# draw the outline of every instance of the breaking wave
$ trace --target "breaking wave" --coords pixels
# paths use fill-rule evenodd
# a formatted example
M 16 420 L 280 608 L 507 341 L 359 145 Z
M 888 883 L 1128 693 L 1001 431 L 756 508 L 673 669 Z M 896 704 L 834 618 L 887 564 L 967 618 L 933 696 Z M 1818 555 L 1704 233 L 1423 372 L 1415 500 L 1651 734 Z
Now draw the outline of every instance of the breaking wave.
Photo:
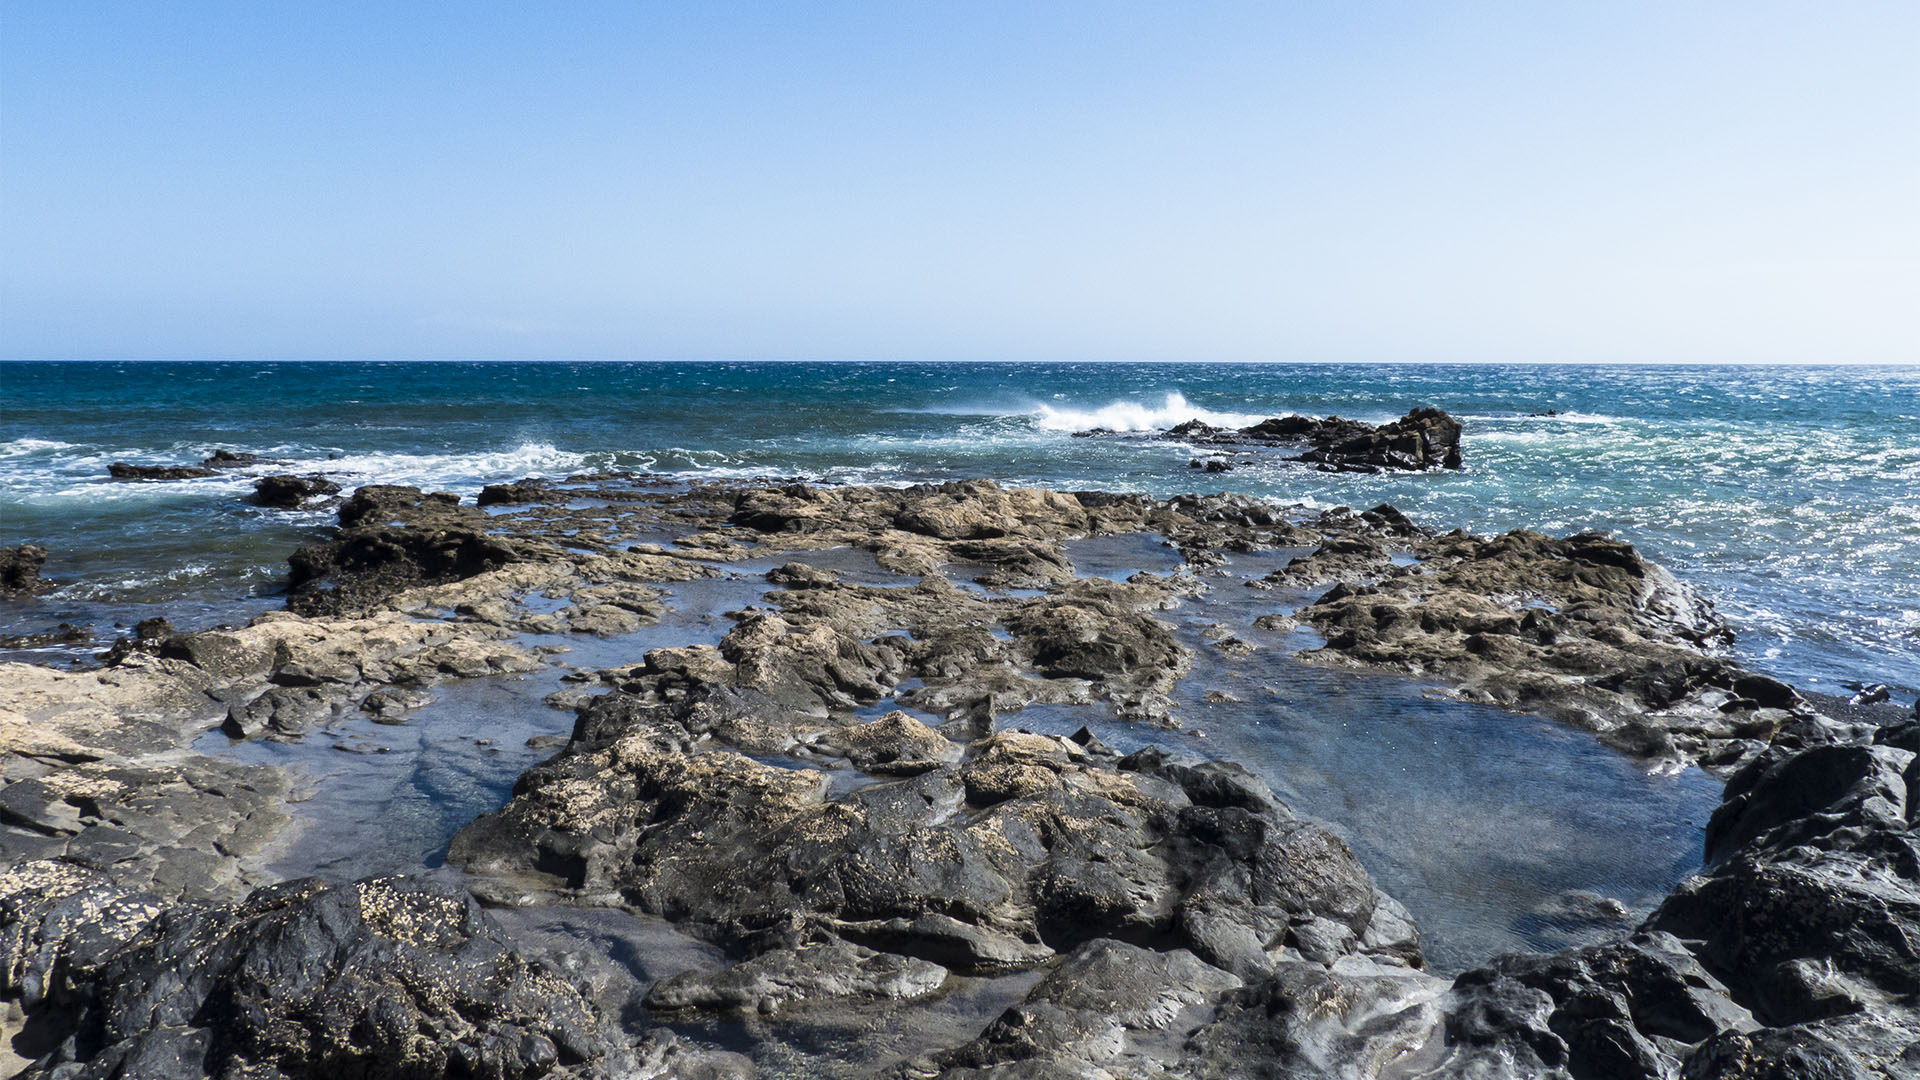
M 1167 394 L 1158 406 L 1130 401 L 1118 401 L 1092 409 L 1059 408 L 1041 403 L 1035 413 L 1037 426 L 1045 430 L 1077 431 L 1101 428 L 1117 431 L 1148 431 L 1161 430 L 1189 420 L 1197 419 L 1210 425 L 1225 427 L 1246 427 L 1267 417 L 1254 414 L 1208 410 L 1191 404 L 1178 391 Z

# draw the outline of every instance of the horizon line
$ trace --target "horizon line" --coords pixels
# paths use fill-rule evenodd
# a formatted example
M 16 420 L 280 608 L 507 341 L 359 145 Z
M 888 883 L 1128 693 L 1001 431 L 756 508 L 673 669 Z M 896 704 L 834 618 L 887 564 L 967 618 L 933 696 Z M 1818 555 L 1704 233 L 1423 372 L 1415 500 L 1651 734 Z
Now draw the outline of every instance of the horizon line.
M 1863 368 L 1920 368 L 1920 361 L 1772 360 L 1433 360 L 1374 360 L 1340 359 L 1293 360 L 1209 359 L 1161 360 L 1137 359 L 935 359 L 754 357 L 734 358 L 491 357 L 308 357 L 0 357 L 0 364 L 111 363 L 270 364 L 312 363 L 425 364 L 802 364 L 899 365 L 1020 365 L 1175 366 L 1192 365 L 1509 367 Z

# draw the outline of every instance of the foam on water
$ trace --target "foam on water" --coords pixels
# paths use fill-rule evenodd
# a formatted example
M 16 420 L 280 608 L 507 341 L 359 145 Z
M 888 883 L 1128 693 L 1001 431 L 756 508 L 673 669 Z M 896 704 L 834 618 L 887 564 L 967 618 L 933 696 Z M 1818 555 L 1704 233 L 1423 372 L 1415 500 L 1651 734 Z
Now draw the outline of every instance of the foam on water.
M 473 495 L 486 482 L 622 468 L 712 481 L 785 478 L 896 485 L 986 475 L 1008 484 L 1169 494 L 1227 489 L 1310 506 L 1394 504 L 1427 525 L 1476 531 L 1602 529 L 1633 543 L 1709 594 L 1734 623 L 1741 656 L 1814 687 L 1861 679 L 1920 687 L 1920 648 L 1902 614 L 1920 607 L 1920 369 L 1646 368 L 1405 365 L 721 363 L 8 364 L 0 415 L 0 542 L 46 544 L 50 576 L 119 582 L 209 560 L 210 544 L 249 569 L 205 579 L 248 589 L 325 518 L 247 507 L 251 479 L 262 472 L 332 472 L 346 484 L 404 483 Z M 1159 430 L 1190 419 L 1232 427 L 1291 412 L 1386 421 L 1417 405 L 1439 405 L 1465 421 L 1465 472 L 1412 475 L 1323 474 L 1258 454 L 1228 474 L 1196 473 L 1179 443 L 1070 438 L 1082 429 Z M 192 464 L 219 447 L 287 460 L 192 482 L 115 482 L 104 476 L 110 461 Z
M 1050 431 L 1080 431 L 1096 429 L 1135 432 L 1162 430 L 1186 421 L 1196 419 L 1216 427 L 1244 427 L 1257 423 L 1266 417 L 1257 414 L 1205 409 L 1190 404 L 1181 392 L 1168 392 L 1158 406 L 1124 399 L 1089 409 L 1069 408 L 1040 404 L 1034 414 L 1036 427 Z

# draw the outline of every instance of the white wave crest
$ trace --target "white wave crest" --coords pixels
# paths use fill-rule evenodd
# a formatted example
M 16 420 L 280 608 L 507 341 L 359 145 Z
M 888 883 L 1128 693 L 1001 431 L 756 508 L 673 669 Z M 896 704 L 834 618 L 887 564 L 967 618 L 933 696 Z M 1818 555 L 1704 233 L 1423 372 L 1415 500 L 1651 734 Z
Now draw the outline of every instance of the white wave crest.
M 53 440 L 22 437 L 0 443 L 0 458 L 10 458 L 50 451 L 55 451 L 74 448 L 75 444 Z
M 1215 427 L 1248 427 L 1266 418 L 1262 415 L 1208 410 L 1191 405 L 1180 392 L 1169 392 L 1159 406 L 1121 400 L 1090 410 L 1059 408 L 1042 404 L 1035 413 L 1037 426 L 1046 430 L 1077 431 L 1101 428 L 1117 431 L 1151 431 L 1164 429 L 1194 418 Z
M 581 471 L 590 461 L 586 454 L 561 450 L 549 443 L 528 442 L 509 450 L 463 453 L 429 454 L 382 452 L 349 454 L 320 461 L 298 461 L 300 469 L 365 477 L 367 482 L 468 487 L 500 480 Z

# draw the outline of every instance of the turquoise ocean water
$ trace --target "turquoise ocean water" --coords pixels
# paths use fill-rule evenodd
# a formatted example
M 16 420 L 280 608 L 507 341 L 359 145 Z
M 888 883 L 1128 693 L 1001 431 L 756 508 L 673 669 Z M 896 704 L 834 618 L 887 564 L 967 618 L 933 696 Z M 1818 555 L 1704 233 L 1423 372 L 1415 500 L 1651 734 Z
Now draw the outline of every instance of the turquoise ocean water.
M 62 618 L 124 621 L 165 609 L 183 623 L 270 603 L 288 550 L 325 527 L 326 512 L 289 514 L 246 505 L 251 475 L 173 482 L 116 482 L 105 477 L 110 461 L 193 463 L 218 447 L 289 459 L 269 471 L 334 471 L 345 482 L 402 482 L 471 494 L 487 481 L 622 468 L 696 477 L 799 477 L 888 484 L 984 475 L 1012 483 L 1166 493 L 1231 490 L 1317 506 L 1393 504 L 1438 528 L 1607 530 L 1634 543 L 1710 595 L 1737 630 L 1739 654 L 1753 665 L 1819 690 L 1867 680 L 1920 689 L 1920 369 L 1421 365 L 597 363 L 19 362 L 0 366 L 0 543 L 44 543 L 59 591 L 6 612 L 4 633 L 39 629 Z M 1465 472 L 1395 476 L 1327 475 L 1279 462 L 1217 475 L 1190 470 L 1191 448 L 1172 442 L 1072 439 L 1084 427 L 1161 428 L 1193 417 L 1235 425 L 1290 411 L 1386 420 L 1416 405 L 1439 405 L 1465 421 Z

